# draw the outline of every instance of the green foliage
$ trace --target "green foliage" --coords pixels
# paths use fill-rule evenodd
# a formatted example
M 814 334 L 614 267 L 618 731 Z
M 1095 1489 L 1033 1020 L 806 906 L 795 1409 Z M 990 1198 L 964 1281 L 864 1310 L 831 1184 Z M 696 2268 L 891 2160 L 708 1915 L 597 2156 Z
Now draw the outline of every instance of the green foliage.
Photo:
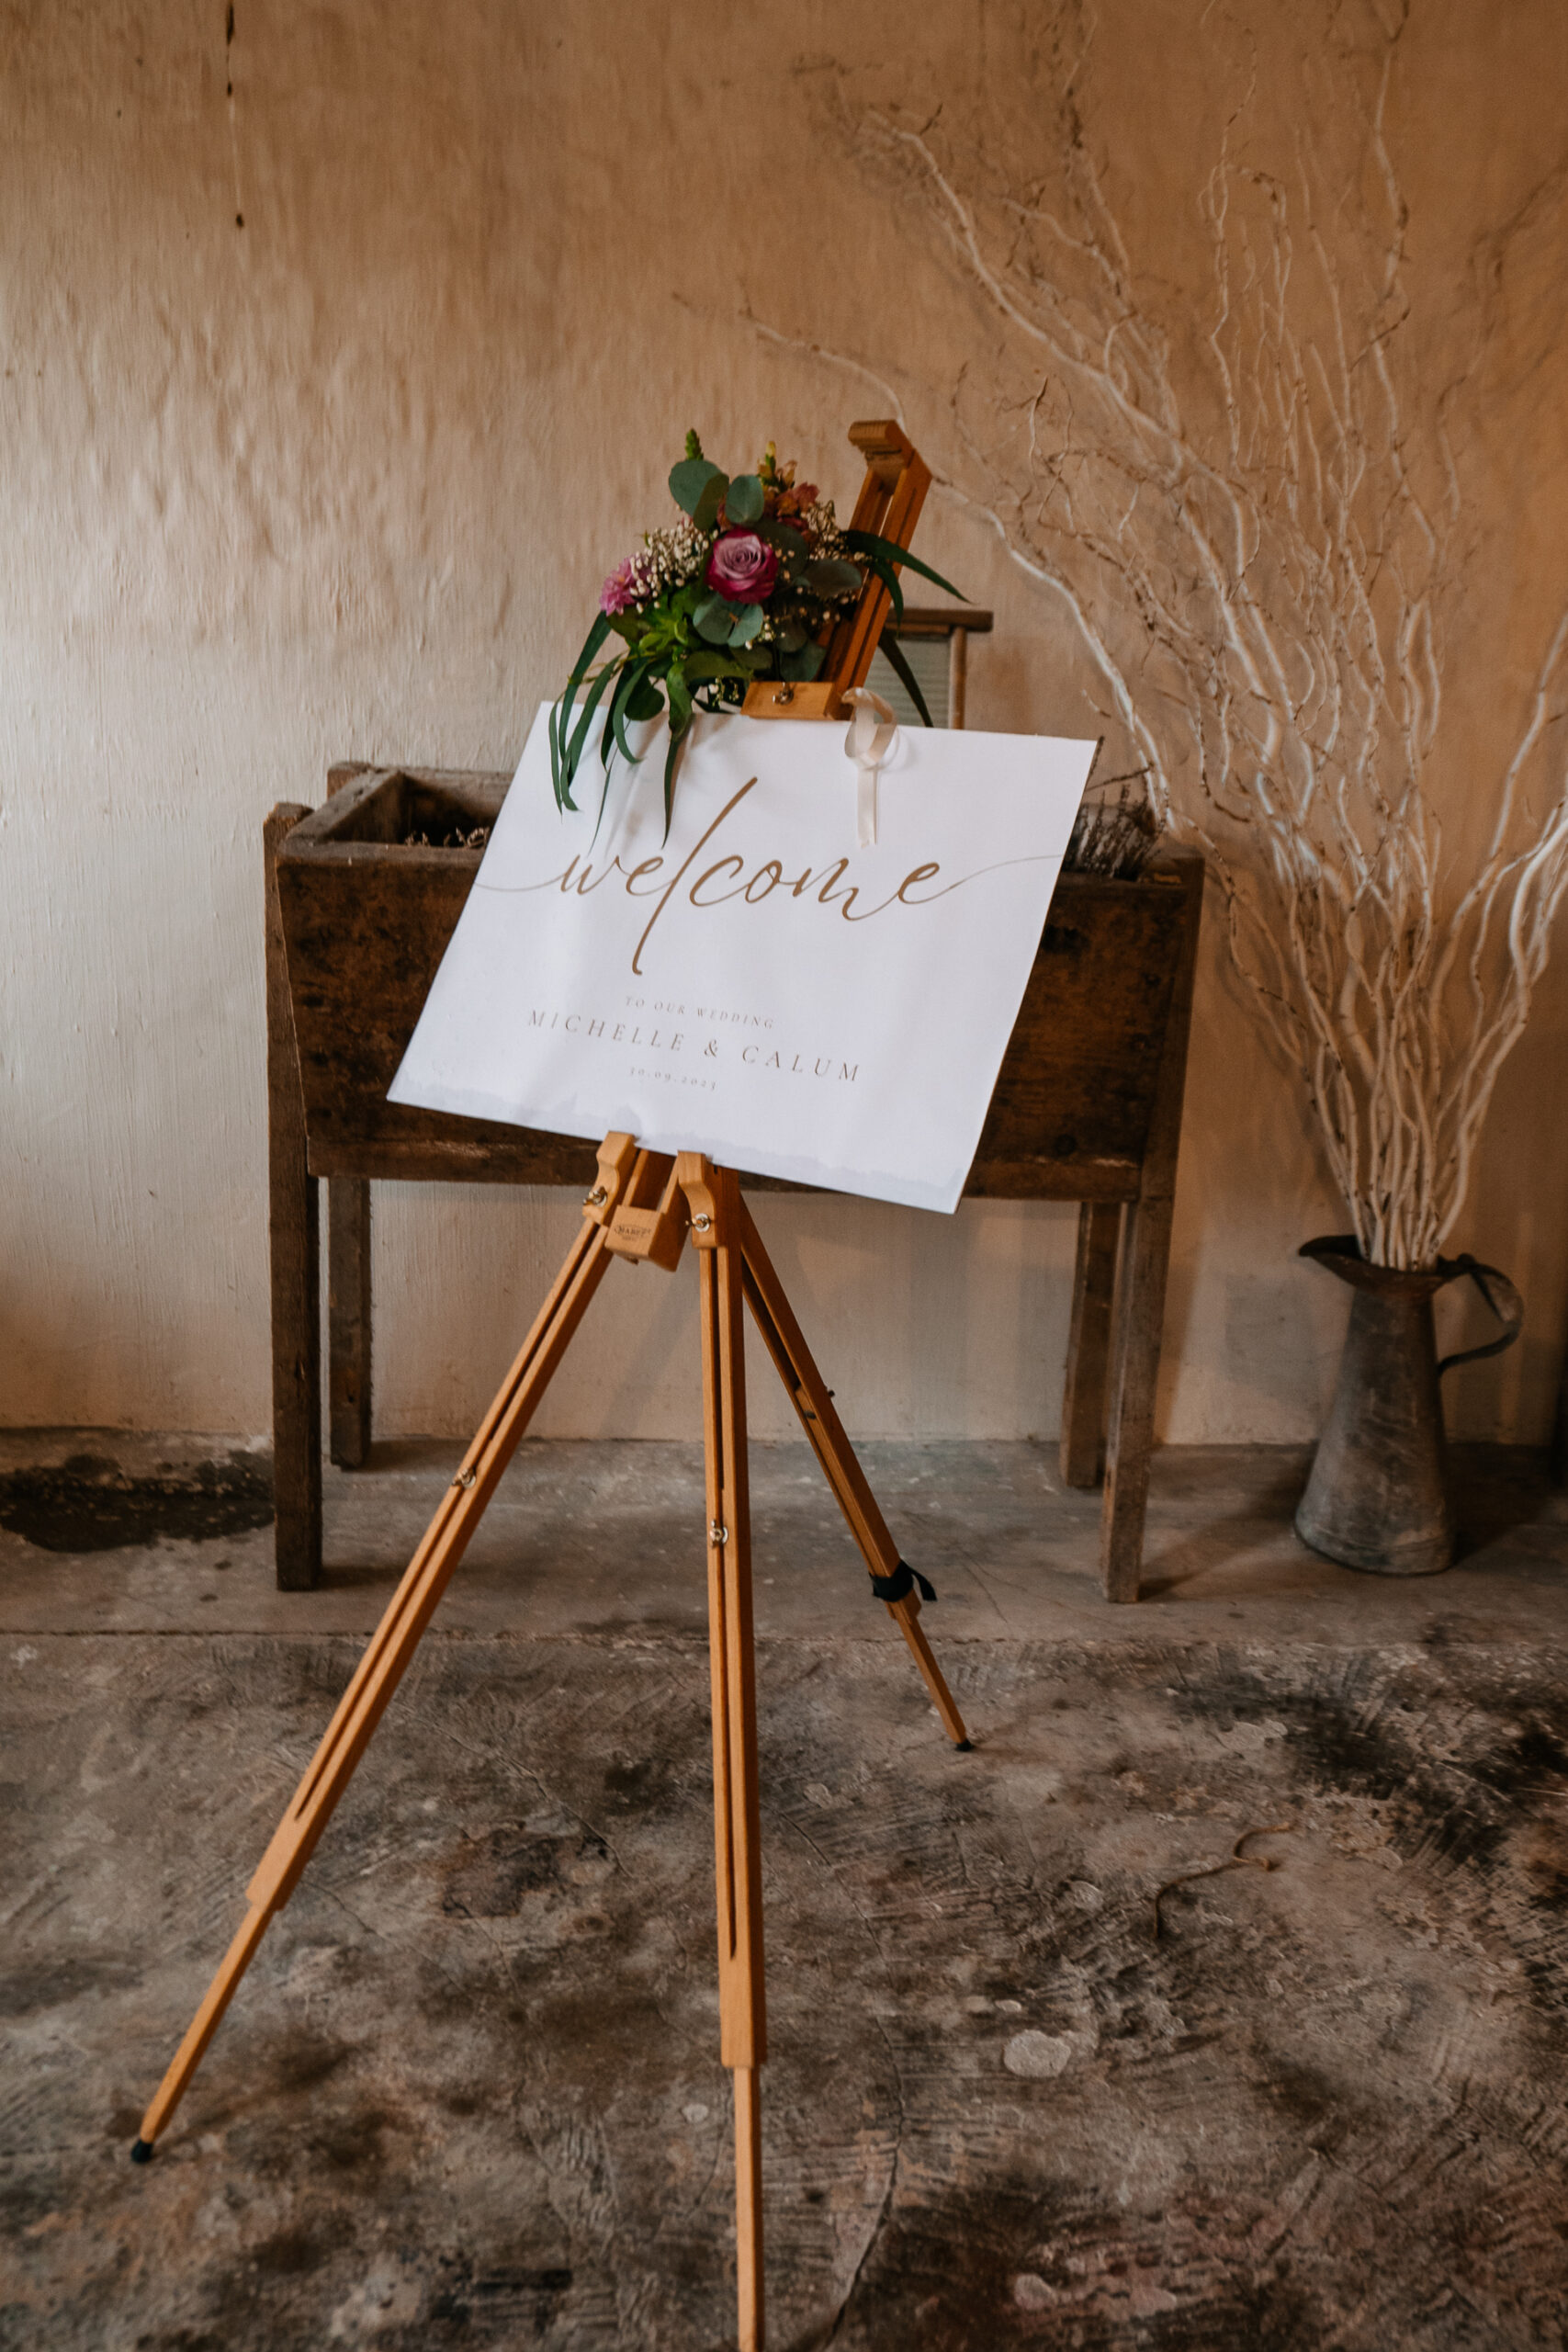
M 725 481 L 720 469 L 701 457 L 689 455 L 687 458 L 672 468 L 669 479 L 669 489 L 678 506 L 694 519 L 703 496 L 715 480 Z
M 764 494 L 761 481 L 755 473 L 735 477 L 729 483 L 724 497 L 725 520 L 728 525 L 745 527 L 753 525 L 761 519 L 764 510 Z
M 716 589 L 706 594 L 694 613 L 694 625 L 699 635 L 711 643 L 727 644 L 731 640 L 735 607 Z
M 771 443 L 758 469 L 731 478 L 705 457 L 695 429 L 686 434 L 684 454 L 668 476 L 671 498 L 702 538 L 654 533 L 606 586 L 627 608 L 595 617 L 548 724 L 552 785 L 558 808 L 576 810 L 572 791 L 595 718 L 602 718 L 599 750 L 605 792 L 615 755 L 640 763 L 629 729 L 669 717 L 662 788 L 668 832 L 679 759 L 699 712 L 736 707 L 759 677 L 809 683 L 820 674 L 830 628 L 870 576 L 886 585 L 897 617 L 904 611 L 899 569 L 914 571 L 957 597 L 959 591 L 908 551 L 874 533 L 836 530 L 804 514 L 792 467 L 780 468 Z M 716 536 L 721 526 L 752 529 L 778 557 L 777 578 L 764 601 L 737 605 L 706 586 L 705 541 Z M 884 648 L 927 725 L 931 717 L 903 655 L 889 637 Z M 600 659 L 613 635 L 615 650 Z
M 720 512 L 730 486 L 728 478 L 716 469 L 713 469 L 693 511 L 693 519 L 699 530 L 711 534 L 716 529 Z
M 818 677 L 826 656 L 826 649 L 814 641 L 807 641 L 797 649 L 782 654 L 779 663 L 779 673 L 782 679 L 794 682 L 811 682 Z
M 895 637 L 890 631 L 885 631 L 880 640 L 880 649 L 912 700 L 924 726 L 931 729 L 934 724 L 917 679 Z
M 842 595 L 858 594 L 862 584 L 861 574 L 853 564 L 840 559 L 826 559 L 813 561 L 806 568 L 806 583 L 813 594 L 824 601 Z
M 962 601 L 962 592 L 931 568 L 895 543 L 873 533 L 850 529 L 843 533 L 845 543 L 889 591 L 896 619 L 902 619 L 903 597 L 896 566 L 912 571 Z

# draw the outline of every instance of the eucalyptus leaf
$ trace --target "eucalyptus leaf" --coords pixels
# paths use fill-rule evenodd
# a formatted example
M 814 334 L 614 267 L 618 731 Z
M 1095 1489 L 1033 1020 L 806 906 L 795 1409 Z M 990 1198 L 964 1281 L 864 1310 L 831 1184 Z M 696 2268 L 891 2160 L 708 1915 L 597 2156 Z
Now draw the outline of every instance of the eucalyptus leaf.
M 762 605 L 750 602 L 736 608 L 731 642 L 737 646 L 750 646 L 758 636 L 762 626 L 764 616 Z
M 797 619 L 784 620 L 778 628 L 777 638 L 781 650 L 785 652 L 797 651 L 807 640 L 807 632 L 803 624 Z
M 721 469 L 701 456 L 683 459 L 672 468 L 669 477 L 669 487 L 675 503 L 689 515 L 694 516 L 703 493 L 716 478 L 722 479 Z
M 631 720 L 642 723 L 655 719 L 663 715 L 664 700 L 650 677 L 645 673 L 626 700 L 626 715 Z
M 697 606 L 693 616 L 694 626 L 700 636 L 711 644 L 728 644 L 732 637 L 736 608 L 716 591 L 712 591 Z
M 710 533 L 716 527 L 719 512 L 729 486 L 728 477 L 716 469 L 702 492 L 693 514 L 693 520 L 700 530 Z
M 761 518 L 764 509 L 764 492 L 760 477 L 754 474 L 744 474 L 732 480 L 725 494 L 724 505 L 727 523 L 733 526 L 750 526 Z
M 806 582 L 813 594 L 824 599 L 858 592 L 862 584 L 861 573 L 854 564 L 841 559 L 829 558 L 813 560 L 806 570 Z
M 779 667 L 781 678 L 794 682 L 810 682 L 818 677 L 825 659 L 825 649 L 814 641 L 808 641 L 797 650 L 782 655 Z
M 682 666 L 686 682 L 702 683 L 737 673 L 738 665 L 735 660 L 718 652 L 704 652 L 688 656 Z

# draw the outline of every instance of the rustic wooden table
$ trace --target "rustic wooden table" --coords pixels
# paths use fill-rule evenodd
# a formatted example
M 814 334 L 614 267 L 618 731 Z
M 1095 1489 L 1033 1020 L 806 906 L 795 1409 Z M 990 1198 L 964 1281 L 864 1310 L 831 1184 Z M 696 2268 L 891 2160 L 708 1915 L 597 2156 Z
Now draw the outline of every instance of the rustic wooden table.
M 573 1138 L 393 1106 L 385 1094 L 479 863 L 479 849 L 441 845 L 494 819 L 510 779 L 502 775 L 333 768 L 324 807 L 278 806 L 265 824 L 272 1335 L 277 1580 L 283 1589 L 310 1589 L 321 1564 L 321 1390 L 318 1181 L 328 1184 L 328 1397 L 331 1459 L 347 1469 L 367 1463 L 371 1425 L 370 1186 L 374 1180 L 492 1182 L 588 1187 L 595 1148 Z M 1062 1475 L 1076 1487 L 1104 1482 L 1101 1560 L 1107 1599 L 1137 1599 L 1193 980 L 1205 869 L 1197 852 L 1168 847 L 1135 883 L 1063 875 L 965 1189 L 966 1196 L 1078 1201 L 1080 1209 L 1061 1440 Z

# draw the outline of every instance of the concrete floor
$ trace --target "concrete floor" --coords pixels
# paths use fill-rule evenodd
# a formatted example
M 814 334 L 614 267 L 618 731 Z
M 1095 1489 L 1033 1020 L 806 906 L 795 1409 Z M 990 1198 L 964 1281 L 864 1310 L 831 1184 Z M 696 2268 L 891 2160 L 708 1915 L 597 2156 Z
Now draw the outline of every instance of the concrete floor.
M 771 2341 L 776 2349 L 963 2348 L 1558 2346 L 1567 2303 L 1568 1511 L 1528 1457 L 1461 1458 L 1469 1556 L 1436 1580 L 1375 1580 L 1314 1560 L 1288 1532 L 1303 1459 L 1259 1451 L 1168 1452 L 1156 1462 L 1144 1606 L 1107 1610 L 1093 1579 L 1096 1498 L 1060 1492 L 1052 1453 L 1034 1446 L 867 1446 L 864 1459 L 904 1548 L 942 1593 L 927 1621 L 977 1746 L 953 1755 L 800 1446 L 753 1450 L 771 2057 L 763 2081 Z M 731 2340 L 728 2082 L 716 2064 L 699 1456 L 683 1446 L 526 1446 L 298 1894 L 269 1936 L 154 2165 L 130 2167 L 128 2141 L 241 1911 L 243 1884 L 454 1463 L 455 1447 L 404 1447 L 328 1484 L 329 1577 L 311 1596 L 276 1593 L 252 1461 L 209 1468 L 210 1445 L 64 1434 L 0 1446 L 0 1656 L 6 1784 L 1 2345 L 146 2352 L 627 2346 L 714 2352 Z

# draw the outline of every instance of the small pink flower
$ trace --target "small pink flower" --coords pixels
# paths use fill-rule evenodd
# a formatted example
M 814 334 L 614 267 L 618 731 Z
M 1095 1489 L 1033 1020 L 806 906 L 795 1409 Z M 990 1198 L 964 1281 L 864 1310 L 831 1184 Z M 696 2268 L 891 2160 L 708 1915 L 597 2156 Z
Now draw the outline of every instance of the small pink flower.
M 601 611 L 607 616 L 615 616 L 626 610 L 637 601 L 637 586 L 632 559 L 626 559 L 604 581 L 601 597 Z
M 750 530 L 736 528 L 722 533 L 715 543 L 706 573 L 706 585 L 736 604 L 761 603 L 769 595 L 776 581 L 780 562 L 776 552 Z

